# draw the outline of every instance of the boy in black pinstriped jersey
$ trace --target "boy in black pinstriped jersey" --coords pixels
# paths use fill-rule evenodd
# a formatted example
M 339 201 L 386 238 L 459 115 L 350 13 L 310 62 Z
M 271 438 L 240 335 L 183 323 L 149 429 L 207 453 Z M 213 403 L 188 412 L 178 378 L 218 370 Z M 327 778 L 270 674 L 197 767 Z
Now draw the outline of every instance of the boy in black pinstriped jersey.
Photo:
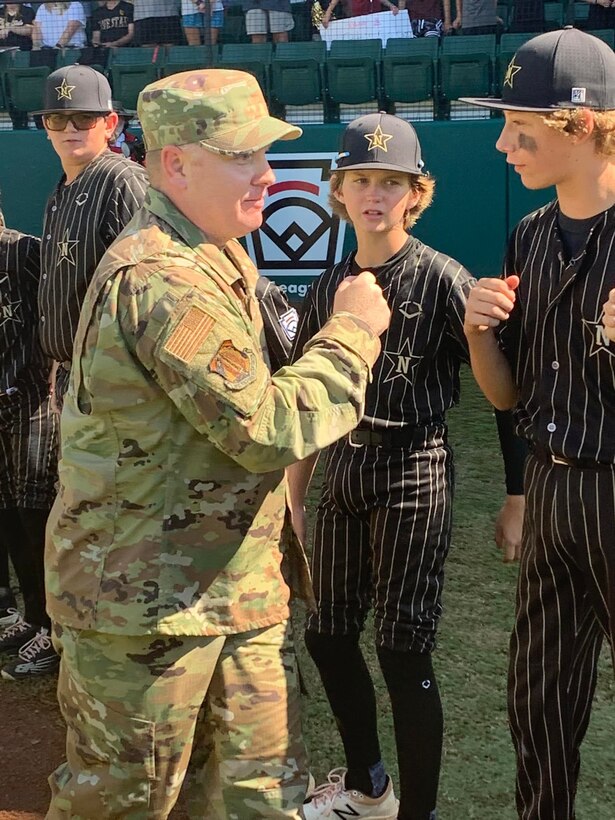
M 40 276 L 40 240 L 4 227 L 4 219 L 0 211 L 0 530 L 13 564 L 24 600 L 24 617 L 13 607 L 7 609 L 2 620 L 6 628 L 0 637 L 0 653 L 18 655 L 15 661 L 5 663 L 1 675 L 12 680 L 55 672 L 59 659 L 53 650 L 49 636 L 50 622 L 45 610 L 45 596 L 43 559 L 46 521 L 55 495 L 56 465 L 56 415 L 51 411 L 48 384 L 50 361 L 41 351 L 38 335 L 37 295 Z
M 452 455 L 446 441 L 445 412 L 459 400 L 459 366 L 469 358 L 462 326 L 466 300 L 475 280 L 458 262 L 426 246 L 406 232 L 432 200 L 434 181 L 424 174 L 418 137 L 410 124 L 386 113 L 361 117 L 347 127 L 331 184 L 332 204 L 339 216 L 353 222 L 359 250 L 318 278 L 305 301 L 294 350 L 295 357 L 329 317 L 334 290 L 342 279 L 369 267 L 382 286 L 393 315 L 367 392 L 365 414 L 358 428 L 326 451 L 325 488 L 317 510 L 312 565 L 317 611 L 308 618 L 306 644 L 317 665 L 344 743 L 348 769 L 331 772 L 329 782 L 315 791 L 303 811 L 308 820 L 332 815 L 411 820 L 433 820 L 435 813 L 443 731 L 442 708 L 431 660 L 440 613 L 444 563 L 450 542 L 453 480 Z M 359 636 L 371 603 L 374 607 L 377 650 L 393 709 L 401 789 L 399 807 L 381 759 L 373 685 L 359 647 Z M 302 505 L 314 461 L 289 468 L 294 524 L 303 536 Z
M 596 682 L 596 664 L 604 634 L 615 656 L 615 407 L 615 293 L 611 290 L 615 281 L 615 53 L 597 38 L 570 28 L 534 37 L 518 50 L 507 70 L 501 99 L 468 100 L 473 103 L 504 110 L 505 123 L 497 145 L 529 189 L 556 186 L 557 199 L 521 221 L 511 236 L 502 279 L 483 279 L 468 300 L 465 324 L 475 376 L 488 398 L 499 408 L 514 407 L 518 431 L 531 443 L 525 478 L 527 502 L 509 673 L 509 716 L 517 760 L 517 810 L 521 820 L 572 820 L 580 765 L 580 746 L 587 729 Z

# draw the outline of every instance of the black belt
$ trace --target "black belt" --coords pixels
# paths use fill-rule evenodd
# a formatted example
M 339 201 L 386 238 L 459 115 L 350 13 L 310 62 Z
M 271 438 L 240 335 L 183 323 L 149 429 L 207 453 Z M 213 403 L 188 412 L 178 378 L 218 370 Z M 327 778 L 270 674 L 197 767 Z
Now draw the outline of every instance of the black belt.
M 351 431 L 348 436 L 349 443 L 354 446 L 372 446 L 388 448 L 404 448 L 419 449 L 424 447 L 425 443 L 437 435 L 446 441 L 446 431 L 443 420 L 430 425 L 420 426 L 407 426 L 382 430 L 376 430 L 357 428 Z
M 549 465 L 554 464 L 580 469 L 603 470 L 613 470 L 615 467 L 615 463 L 609 462 L 602 462 L 587 458 L 573 458 L 555 454 L 550 451 L 544 445 L 530 441 L 529 448 L 531 453 L 541 462 Z

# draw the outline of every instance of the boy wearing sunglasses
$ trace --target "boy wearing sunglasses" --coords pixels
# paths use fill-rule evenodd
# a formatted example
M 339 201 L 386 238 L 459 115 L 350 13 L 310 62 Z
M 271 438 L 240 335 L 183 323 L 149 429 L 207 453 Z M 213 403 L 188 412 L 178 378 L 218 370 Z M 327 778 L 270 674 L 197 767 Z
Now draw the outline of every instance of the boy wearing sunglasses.
M 118 116 L 113 110 L 109 83 L 102 74 L 87 66 L 71 65 L 51 73 L 46 80 L 44 110 L 33 113 L 41 114 L 48 137 L 60 159 L 64 173 L 46 206 L 41 250 L 42 272 L 39 294 L 40 336 L 43 350 L 55 362 L 53 382 L 57 407 L 61 409 L 61 401 L 67 385 L 74 337 L 85 292 L 96 267 L 107 248 L 123 229 L 142 203 L 148 183 L 145 170 L 135 163 L 110 151 L 108 143 L 117 126 Z

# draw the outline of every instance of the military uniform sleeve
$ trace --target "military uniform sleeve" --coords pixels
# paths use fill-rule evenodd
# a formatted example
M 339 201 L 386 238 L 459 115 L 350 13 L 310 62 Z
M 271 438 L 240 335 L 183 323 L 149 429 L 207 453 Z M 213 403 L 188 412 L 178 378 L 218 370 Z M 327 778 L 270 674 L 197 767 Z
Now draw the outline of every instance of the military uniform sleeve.
M 337 314 L 307 345 L 302 358 L 272 377 L 253 333 L 239 311 L 220 291 L 207 294 L 185 282 L 180 269 L 158 273 L 156 283 L 149 282 L 148 287 L 125 287 L 119 308 L 123 333 L 134 354 L 191 425 L 215 444 L 220 450 L 252 472 L 266 472 L 287 466 L 330 444 L 355 427 L 362 415 L 366 388 L 372 366 L 380 351 L 380 341 L 363 322 L 348 314 Z

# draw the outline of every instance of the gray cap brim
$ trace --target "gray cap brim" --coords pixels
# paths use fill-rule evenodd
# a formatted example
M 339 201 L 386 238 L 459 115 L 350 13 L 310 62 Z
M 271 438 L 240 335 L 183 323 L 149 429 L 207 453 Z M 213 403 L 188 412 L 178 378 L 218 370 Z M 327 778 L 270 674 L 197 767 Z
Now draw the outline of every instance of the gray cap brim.
M 109 114 L 114 113 L 112 109 L 110 110 L 99 111 L 90 108 L 81 110 L 64 108 L 62 109 L 47 109 L 35 111 L 30 111 L 29 114 L 33 116 L 36 115 L 42 115 L 56 113 L 68 114 L 83 113 L 90 113 L 97 114 L 101 116 L 105 116 Z
M 494 110 L 498 110 L 521 111 L 537 113 L 552 113 L 556 111 L 567 110 L 575 110 L 579 108 L 588 108 L 594 110 L 601 110 L 594 106 L 588 104 L 576 105 L 569 103 L 562 103 L 546 107 L 538 107 L 518 105 L 505 101 L 500 98 L 483 98 L 461 97 L 458 101 Z
M 418 169 L 411 169 L 388 163 L 374 162 L 367 163 L 360 163 L 348 166 L 338 167 L 333 170 L 333 172 L 343 172 L 357 170 L 388 170 L 408 174 L 424 175 L 425 171 Z

